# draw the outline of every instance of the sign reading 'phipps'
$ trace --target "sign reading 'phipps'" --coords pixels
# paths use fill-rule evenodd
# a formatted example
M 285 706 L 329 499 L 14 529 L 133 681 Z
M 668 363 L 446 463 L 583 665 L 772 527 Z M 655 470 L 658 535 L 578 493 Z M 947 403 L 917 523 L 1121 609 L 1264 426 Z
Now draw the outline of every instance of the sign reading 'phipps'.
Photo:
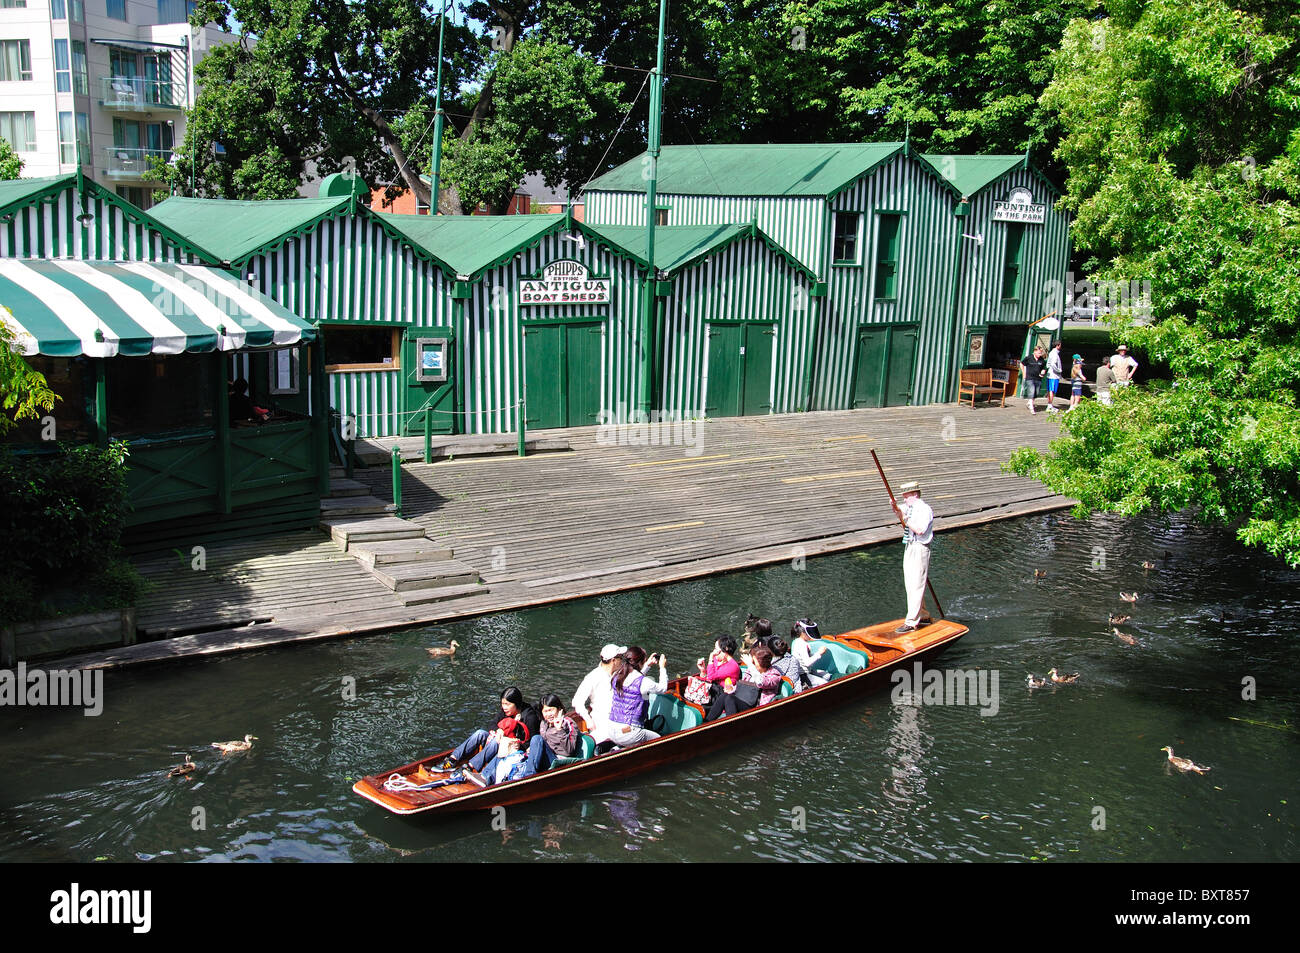
M 610 278 L 591 277 L 586 266 L 581 262 L 569 259 L 561 259 L 547 264 L 539 277 L 520 280 L 520 305 L 575 304 L 610 304 Z

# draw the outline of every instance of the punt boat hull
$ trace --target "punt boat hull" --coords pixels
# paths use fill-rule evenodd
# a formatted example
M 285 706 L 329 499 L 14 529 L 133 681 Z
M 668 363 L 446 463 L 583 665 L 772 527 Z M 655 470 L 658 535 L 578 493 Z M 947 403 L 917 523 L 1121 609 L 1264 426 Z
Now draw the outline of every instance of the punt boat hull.
M 684 762 L 718 750 L 742 740 L 774 731 L 798 719 L 830 710 L 850 700 L 889 687 L 893 671 L 932 660 L 966 634 L 968 627 L 946 620 L 936 621 L 902 637 L 892 634 L 900 619 L 829 637 L 824 640 L 871 653 L 871 662 L 866 668 L 750 710 L 668 734 L 656 740 L 550 769 L 524 779 L 483 787 L 469 782 L 421 791 L 386 790 L 385 783 L 394 774 L 418 783 L 446 776 L 422 770 L 450 755 L 451 749 L 427 756 L 413 763 L 364 777 L 353 785 L 354 793 L 398 815 L 450 814 L 524 803 L 615 782 L 663 766 Z M 686 678 L 671 681 L 669 691 L 683 692 Z

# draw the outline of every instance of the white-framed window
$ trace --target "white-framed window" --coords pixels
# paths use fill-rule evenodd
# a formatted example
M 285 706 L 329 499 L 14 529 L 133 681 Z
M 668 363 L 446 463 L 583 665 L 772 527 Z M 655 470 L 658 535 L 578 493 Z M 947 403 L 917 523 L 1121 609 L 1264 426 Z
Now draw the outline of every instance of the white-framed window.
M 836 212 L 834 219 L 833 254 L 833 264 L 857 264 L 859 260 L 859 236 L 861 224 L 861 214 L 856 212 Z
M 0 137 L 4 138 L 16 152 L 32 152 L 36 150 L 35 112 L 0 112 Z
M 110 18 L 119 20 L 125 22 L 127 21 L 126 0 L 106 0 L 106 15 Z
M 69 40 L 62 38 L 54 38 L 54 54 L 56 85 L 56 91 L 64 93 L 71 92 L 72 86 Z
M 58 112 L 59 149 L 60 153 L 60 163 L 69 165 L 77 163 L 74 114 L 68 110 L 67 112 Z
M 29 81 L 33 79 L 31 64 L 30 41 L 22 38 L 22 40 L 0 40 L 0 81 Z

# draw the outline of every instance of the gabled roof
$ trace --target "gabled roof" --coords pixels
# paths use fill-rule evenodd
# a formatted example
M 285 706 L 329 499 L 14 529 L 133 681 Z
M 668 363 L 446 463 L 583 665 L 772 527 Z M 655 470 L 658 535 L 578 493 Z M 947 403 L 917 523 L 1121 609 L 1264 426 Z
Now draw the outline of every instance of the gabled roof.
M 919 153 L 918 157 L 922 162 L 930 166 L 932 171 L 951 186 L 961 197 L 971 198 L 1012 171 L 1025 165 L 1024 155 L 947 155 L 931 153 Z
M 657 191 L 664 194 L 754 196 L 833 196 L 902 151 L 904 143 L 844 143 L 836 144 L 793 144 L 664 146 L 657 165 Z M 590 182 L 583 191 L 646 192 L 642 154 Z
M 400 234 L 411 243 L 451 268 L 455 275 L 472 278 L 506 260 L 551 231 L 564 227 L 567 217 L 559 214 L 540 214 L 495 216 L 407 215 L 372 213 L 373 217 Z
M 221 262 L 237 266 L 254 255 L 276 247 L 289 238 L 308 232 L 323 220 L 348 210 L 352 201 L 351 197 L 275 200 L 236 200 L 172 197 L 152 208 L 149 213 L 161 222 L 205 248 Z
M 200 245 L 149 212 L 140 209 L 128 201 L 88 178 L 79 179 L 75 172 L 63 175 L 0 181 L 0 217 L 9 215 L 57 195 L 66 190 L 84 189 L 84 196 L 118 207 L 128 221 L 153 229 L 165 238 L 198 257 L 215 263 L 217 259 Z
M 723 225 L 698 225 L 656 226 L 655 231 L 655 268 L 671 276 L 736 241 L 749 237 L 754 237 L 765 242 L 774 252 L 783 257 L 796 269 L 813 279 L 813 274 L 784 249 L 751 224 L 727 224 Z M 644 267 L 647 255 L 647 236 L 645 227 L 586 224 L 585 230 L 595 234 L 625 251 Z

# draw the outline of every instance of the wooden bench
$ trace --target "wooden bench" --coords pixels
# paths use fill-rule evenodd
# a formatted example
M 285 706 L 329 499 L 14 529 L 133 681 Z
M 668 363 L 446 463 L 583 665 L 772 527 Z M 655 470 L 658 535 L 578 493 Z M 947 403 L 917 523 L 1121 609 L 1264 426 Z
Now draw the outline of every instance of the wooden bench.
M 998 398 L 1000 406 L 1005 406 L 1006 381 L 994 381 L 993 370 L 988 368 L 973 368 L 960 370 L 959 389 L 959 404 L 968 398 L 973 409 L 977 397 L 984 397 L 990 404 L 994 396 Z

